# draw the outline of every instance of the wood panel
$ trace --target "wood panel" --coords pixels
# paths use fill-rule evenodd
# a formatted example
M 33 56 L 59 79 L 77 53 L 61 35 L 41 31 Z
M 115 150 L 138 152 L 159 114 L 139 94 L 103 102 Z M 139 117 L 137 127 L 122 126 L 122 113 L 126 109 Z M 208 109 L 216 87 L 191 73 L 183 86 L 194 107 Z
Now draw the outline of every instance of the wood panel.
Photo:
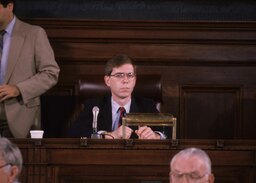
M 254 128 L 254 122 L 256 107 L 256 22 L 192 22 L 158 21 L 94 20 L 33 19 L 28 21 L 42 26 L 46 29 L 55 52 L 61 71 L 58 85 L 43 97 L 43 123 L 47 137 L 60 137 L 64 134 L 63 130 L 73 105 L 74 85 L 79 75 L 88 74 L 103 73 L 105 61 L 117 53 L 125 53 L 134 58 L 140 73 L 145 74 L 161 74 L 163 90 L 163 112 L 173 113 L 178 119 L 179 129 L 177 138 L 214 138 L 233 139 L 237 138 L 256 139 L 256 134 Z M 191 94 L 185 86 L 189 86 L 194 90 Z M 190 126 L 199 120 L 198 127 Z M 207 85 L 209 91 L 204 91 Z M 203 133 L 198 133 L 199 127 Z M 55 95 L 54 99 L 48 96 Z M 196 102 L 191 101 L 196 98 Z
M 196 147 L 204 149 L 209 155 L 212 161 L 213 169 L 216 179 L 216 183 L 224 183 L 239 182 L 254 183 L 256 177 L 255 173 L 256 169 L 256 140 L 179 140 L 175 141 L 167 140 L 135 140 L 131 141 L 121 140 L 73 139 L 43 139 L 43 140 L 23 139 L 12 139 L 21 149 L 24 159 L 24 167 L 21 178 L 21 182 L 32 183 L 36 182 L 39 183 L 82 183 L 87 182 L 92 183 L 109 182 L 140 183 L 165 183 L 169 182 L 169 163 L 174 154 L 180 150 L 189 147 Z
M 226 139 L 230 137 L 238 138 L 242 136 L 240 135 L 241 123 L 241 90 L 240 86 L 226 86 L 204 85 L 193 85 L 191 86 L 181 86 L 181 103 L 180 126 L 181 135 L 189 139 L 193 138 L 220 139 Z M 193 116 L 199 116 L 196 118 Z M 211 112 L 214 111 L 215 113 Z

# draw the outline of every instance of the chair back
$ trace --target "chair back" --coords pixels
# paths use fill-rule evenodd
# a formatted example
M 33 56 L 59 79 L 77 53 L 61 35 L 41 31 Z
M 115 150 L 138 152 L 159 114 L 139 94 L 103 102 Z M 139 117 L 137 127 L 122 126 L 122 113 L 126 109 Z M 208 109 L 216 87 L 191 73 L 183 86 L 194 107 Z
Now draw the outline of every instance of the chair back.
M 75 87 L 75 95 L 77 96 L 80 103 L 81 105 L 86 99 L 91 98 L 100 97 L 110 93 L 110 90 L 106 85 L 104 81 L 104 76 L 102 75 L 81 75 Z M 135 89 L 134 87 L 133 95 L 138 96 L 149 98 L 155 101 L 157 105 L 157 109 L 161 112 L 162 94 L 161 75 L 157 75 L 155 74 L 153 75 L 137 75 L 137 79 Z

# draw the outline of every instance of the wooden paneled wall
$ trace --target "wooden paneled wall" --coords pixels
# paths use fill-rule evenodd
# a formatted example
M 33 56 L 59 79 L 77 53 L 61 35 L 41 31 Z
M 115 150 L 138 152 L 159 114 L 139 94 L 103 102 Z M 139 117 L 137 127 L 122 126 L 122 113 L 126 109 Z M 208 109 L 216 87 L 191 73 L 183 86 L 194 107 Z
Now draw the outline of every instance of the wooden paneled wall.
M 210 156 L 212 163 L 212 170 L 215 177 L 215 183 L 255 183 L 256 177 L 255 170 L 256 172 L 256 140 L 191 140 L 183 139 L 175 141 L 169 140 L 118 140 L 75 138 L 76 139 L 60 138 L 55 139 L 53 138 L 47 139 L 13 139 L 12 141 L 21 149 L 24 161 L 24 165 L 20 179 L 23 183 L 112 183 L 165 183 L 169 182 L 169 172 L 170 170 L 169 163 L 171 159 L 176 153 L 182 149 L 190 147 L 197 147 L 206 151 Z
M 46 29 L 61 69 L 60 77 L 57 86 L 42 97 L 42 117 L 46 135 L 58 137 L 63 135 L 64 127 L 68 120 L 73 107 L 74 85 L 80 74 L 96 74 L 103 73 L 104 63 L 115 54 L 124 53 L 130 55 L 138 66 L 138 71 L 142 74 L 161 74 L 163 90 L 163 112 L 173 113 L 178 119 L 178 138 L 199 139 L 205 138 L 210 139 L 256 139 L 255 127 L 256 93 L 256 23 L 252 22 L 197 22 L 143 21 L 132 21 L 118 20 L 114 21 L 84 20 L 32 19 L 27 21 L 33 24 L 40 25 Z

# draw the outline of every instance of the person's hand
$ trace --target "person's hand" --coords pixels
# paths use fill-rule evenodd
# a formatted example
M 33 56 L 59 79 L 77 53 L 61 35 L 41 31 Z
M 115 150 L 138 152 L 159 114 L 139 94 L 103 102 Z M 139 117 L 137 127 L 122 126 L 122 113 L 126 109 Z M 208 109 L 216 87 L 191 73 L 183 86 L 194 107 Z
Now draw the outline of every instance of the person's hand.
M 20 94 L 20 92 L 18 88 L 16 87 L 18 86 L 12 85 L 0 85 L 0 102 L 1 102 L 7 99 L 19 96 Z
M 135 133 L 138 135 L 139 139 L 159 139 L 161 138 L 159 134 L 154 132 L 150 127 L 146 126 L 141 126 L 143 127 L 139 127 L 137 131 L 136 129 Z
M 118 127 L 115 131 L 108 133 L 111 135 L 106 135 L 105 138 L 108 139 L 108 138 L 111 139 L 111 138 L 114 139 L 122 139 L 123 137 L 123 126 Z M 132 129 L 126 126 L 125 127 L 125 139 L 129 139 L 133 131 Z

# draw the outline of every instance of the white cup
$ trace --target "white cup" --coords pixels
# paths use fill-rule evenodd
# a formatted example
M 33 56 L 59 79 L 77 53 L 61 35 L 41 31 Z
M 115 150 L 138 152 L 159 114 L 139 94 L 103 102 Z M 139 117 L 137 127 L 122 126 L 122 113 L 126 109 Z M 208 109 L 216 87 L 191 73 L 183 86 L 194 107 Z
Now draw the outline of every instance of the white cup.
M 44 131 L 42 130 L 30 130 L 30 134 L 32 139 L 42 139 L 43 137 L 43 135 Z

